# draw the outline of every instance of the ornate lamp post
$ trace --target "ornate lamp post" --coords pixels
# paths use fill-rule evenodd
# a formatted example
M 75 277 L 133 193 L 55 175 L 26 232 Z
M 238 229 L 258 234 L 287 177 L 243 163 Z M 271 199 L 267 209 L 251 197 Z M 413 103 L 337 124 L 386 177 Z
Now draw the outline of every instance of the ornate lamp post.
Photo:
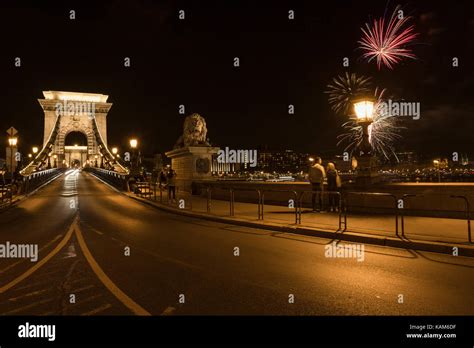
M 17 145 L 18 138 L 13 136 L 11 137 L 9 137 L 8 140 L 10 151 L 10 171 L 11 177 L 13 180 L 14 166 L 14 156 L 15 156 L 14 152 L 13 152 Z
M 117 147 L 113 147 L 112 149 L 112 153 L 114 156 L 114 161 L 111 163 L 117 163 L 118 153 L 118 149 Z
M 133 138 L 129 141 L 132 152 L 130 161 L 131 171 L 134 172 L 134 169 L 138 169 L 136 167 L 138 166 L 138 162 L 136 154 L 136 150 L 138 146 L 138 140 L 134 138 Z
M 375 170 L 375 158 L 372 153 L 372 147 L 370 143 L 370 132 L 369 128 L 373 121 L 374 107 L 374 101 L 366 98 L 354 101 L 354 109 L 356 117 L 356 121 L 362 128 L 362 141 L 359 146 L 358 151 L 358 161 L 356 182 L 359 184 L 364 185 L 370 184 L 376 182 L 377 174 Z
M 438 181 L 439 182 L 441 182 L 440 169 L 440 160 L 435 159 L 434 161 L 433 159 L 433 164 L 437 171 Z

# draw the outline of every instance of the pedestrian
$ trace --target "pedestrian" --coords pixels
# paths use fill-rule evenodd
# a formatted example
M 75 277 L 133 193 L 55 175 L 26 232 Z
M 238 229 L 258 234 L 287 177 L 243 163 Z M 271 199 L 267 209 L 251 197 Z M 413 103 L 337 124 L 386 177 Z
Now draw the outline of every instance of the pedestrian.
M 312 188 L 312 207 L 313 211 L 323 211 L 323 202 L 324 184 L 324 180 L 326 176 L 324 167 L 322 165 L 322 160 L 319 156 L 314 159 L 315 164 L 309 168 L 309 178 Z M 318 199 L 318 209 L 316 209 L 316 196 Z
M 341 179 L 337 170 L 334 163 L 330 162 L 327 166 L 327 178 L 329 202 L 329 210 L 332 212 L 339 212 L 339 197 L 340 191 L 342 184 Z
M 165 187 L 167 179 L 166 176 L 165 170 L 164 169 L 160 172 L 159 179 L 159 185 L 160 189 L 163 189 Z
M 176 176 L 177 176 L 175 171 L 171 168 L 170 168 L 167 174 L 168 194 L 168 200 L 175 200 L 176 192 L 176 181 L 175 183 Z

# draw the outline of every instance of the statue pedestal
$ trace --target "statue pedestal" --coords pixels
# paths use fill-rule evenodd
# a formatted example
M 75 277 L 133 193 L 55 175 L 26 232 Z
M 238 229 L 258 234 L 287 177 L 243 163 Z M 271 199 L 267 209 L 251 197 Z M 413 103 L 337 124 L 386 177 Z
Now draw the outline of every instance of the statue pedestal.
M 193 180 L 202 180 L 211 179 L 212 173 L 211 174 L 212 155 L 217 154 L 220 148 L 207 146 L 188 146 L 169 151 L 165 153 L 168 158 L 171 158 L 171 164 L 172 168 L 176 173 L 176 184 L 180 191 L 192 192 L 192 184 Z
M 366 186 L 378 183 L 380 178 L 378 174 L 377 167 L 377 163 L 375 157 L 371 156 L 362 156 L 356 160 L 358 163 L 357 166 L 356 185 Z

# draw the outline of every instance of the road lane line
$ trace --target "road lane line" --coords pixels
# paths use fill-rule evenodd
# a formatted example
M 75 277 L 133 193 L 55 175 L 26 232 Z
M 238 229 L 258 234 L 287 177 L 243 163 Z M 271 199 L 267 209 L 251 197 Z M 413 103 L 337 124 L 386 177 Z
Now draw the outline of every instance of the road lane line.
M 13 287 L 22 281 L 27 278 L 35 272 L 45 264 L 61 250 L 67 243 L 70 239 L 74 231 L 74 228 L 77 223 L 77 216 L 76 216 L 68 231 L 65 236 L 61 241 L 52 251 L 36 264 L 21 275 L 5 285 L 0 288 L 0 294 L 1 294 Z
M 112 305 L 110 304 L 106 304 L 102 306 L 90 311 L 80 314 L 82 316 L 89 316 L 94 315 L 107 309 L 112 307 Z
M 172 306 L 168 307 L 160 314 L 163 316 L 167 316 L 172 315 L 172 313 L 177 309 L 174 307 L 170 307 Z
M 21 307 L 15 309 L 7 312 L 2 313 L 2 315 L 10 315 L 18 313 L 35 307 L 39 305 L 45 304 L 51 302 L 52 302 L 56 299 L 52 298 L 48 298 L 50 299 L 47 299 L 32 303 L 28 305 Z
M 81 292 L 87 290 L 91 289 L 95 287 L 95 285 L 88 285 L 83 287 L 82 287 L 71 290 L 71 294 L 72 293 L 76 294 Z
M 145 316 L 150 316 L 151 314 L 138 304 L 134 301 L 119 288 L 113 282 L 105 273 L 93 257 L 91 253 L 86 244 L 81 231 L 77 224 L 75 229 L 78 242 L 87 261 L 94 272 L 99 279 L 116 298 L 121 302 L 135 314 Z
M 44 289 L 35 291 L 22 295 L 15 297 L 10 298 L 6 301 L 0 303 L 14 302 L 24 298 L 29 297 L 35 296 L 39 294 L 43 294 L 44 293 L 52 290 L 52 288 L 46 288 L 48 289 Z

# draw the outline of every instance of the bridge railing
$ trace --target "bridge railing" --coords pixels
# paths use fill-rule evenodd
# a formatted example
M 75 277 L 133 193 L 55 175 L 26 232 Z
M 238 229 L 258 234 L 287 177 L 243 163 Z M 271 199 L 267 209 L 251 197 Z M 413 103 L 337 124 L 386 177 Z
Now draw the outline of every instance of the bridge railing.
M 118 172 L 96 167 L 88 167 L 83 170 L 89 172 L 90 172 L 111 185 L 120 190 L 129 191 L 129 175 L 124 173 L 118 173 Z
M 28 195 L 35 191 L 35 190 L 60 176 L 65 171 L 62 169 L 53 168 L 40 171 L 37 171 L 27 175 L 20 175 L 7 183 L 3 181 L 0 185 L 0 206 L 4 207 L 12 204 L 15 198 L 21 195 Z
M 64 173 L 65 169 L 51 168 L 53 169 L 48 169 L 31 173 L 23 176 L 23 181 L 21 184 L 19 192 L 25 194 L 29 194 L 41 186 L 53 180 Z

